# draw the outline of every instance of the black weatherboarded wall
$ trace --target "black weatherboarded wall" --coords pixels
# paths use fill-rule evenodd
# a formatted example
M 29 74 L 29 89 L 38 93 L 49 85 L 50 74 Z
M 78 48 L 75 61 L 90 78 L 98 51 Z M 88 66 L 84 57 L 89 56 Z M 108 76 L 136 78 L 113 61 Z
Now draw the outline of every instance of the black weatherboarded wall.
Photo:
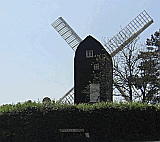
M 99 70 L 95 70 L 94 65 L 95 64 L 97 64 L 96 58 L 95 55 L 105 54 L 106 55 L 108 60 L 106 61 L 105 68 L 107 68 L 106 79 L 105 77 L 105 82 L 103 82 L 103 87 L 105 83 L 105 92 L 103 89 L 103 92 L 100 92 L 100 101 L 105 101 L 109 100 L 112 101 L 112 93 L 113 75 L 112 61 L 111 57 L 105 49 L 101 44 L 101 43 L 96 40 L 96 39 L 89 35 L 80 43 L 76 51 L 74 61 L 74 103 L 78 104 L 79 103 L 87 103 L 91 100 L 89 99 L 91 98 L 87 97 L 87 94 L 82 92 L 89 83 L 90 80 L 92 82 L 94 78 L 93 71 L 97 73 L 101 72 L 102 68 L 97 69 Z M 102 84 L 100 84 L 100 88 L 102 88 Z M 90 52 L 91 50 L 91 53 L 87 53 Z M 92 55 L 93 53 L 93 57 Z

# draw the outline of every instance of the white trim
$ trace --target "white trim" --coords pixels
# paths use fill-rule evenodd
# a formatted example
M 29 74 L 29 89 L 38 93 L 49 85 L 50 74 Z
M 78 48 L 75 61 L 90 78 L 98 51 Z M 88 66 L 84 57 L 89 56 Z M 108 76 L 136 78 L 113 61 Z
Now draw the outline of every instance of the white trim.
M 93 57 L 93 50 L 86 50 L 86 58 L 88 58 Z
M 99 63 L 95 64 L 94 65 L 94 70 L 99 70 Z

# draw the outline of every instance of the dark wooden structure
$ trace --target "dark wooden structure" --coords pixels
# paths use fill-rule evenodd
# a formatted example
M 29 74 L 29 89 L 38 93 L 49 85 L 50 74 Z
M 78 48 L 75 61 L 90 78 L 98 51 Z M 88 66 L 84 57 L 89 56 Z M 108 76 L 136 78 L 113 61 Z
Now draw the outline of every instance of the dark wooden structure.
M 102 101 L 112 101 L 113 99 L 113 74 L 113 70 L 112 59 L 110 55 L 101 44 L 101 43 L 91 36 L 89 34 L 79 45 L 75 53 L 74 64 L 74 102 L 75 104 L 82 103 L 89 103 L 90 101 L 91 90 L 90 89 L 90 84 L 97 84 L 96 81 L 97 81 L 100 87 L 99 92 L 99 100 Z M 105 55 L 105 63 L 100 60 L 97 61 L 95 56 L 98 56 L 96 55 L 101 55 L 99 56 Z M 102 78 L 102 71 L 104 75 Z M 88 86 L 88 89 L 85 88 Z

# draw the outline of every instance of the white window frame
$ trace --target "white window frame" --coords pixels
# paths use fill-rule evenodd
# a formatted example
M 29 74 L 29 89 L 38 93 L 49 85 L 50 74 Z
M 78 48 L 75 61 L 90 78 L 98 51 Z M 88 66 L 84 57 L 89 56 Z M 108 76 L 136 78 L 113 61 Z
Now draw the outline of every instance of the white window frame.
M 86 50 L 86 58 L 90 58 L 93 57 L 93 50 Z
M 99 63 L 95 64 L 94 65 L 94 70 L 99 70 Z

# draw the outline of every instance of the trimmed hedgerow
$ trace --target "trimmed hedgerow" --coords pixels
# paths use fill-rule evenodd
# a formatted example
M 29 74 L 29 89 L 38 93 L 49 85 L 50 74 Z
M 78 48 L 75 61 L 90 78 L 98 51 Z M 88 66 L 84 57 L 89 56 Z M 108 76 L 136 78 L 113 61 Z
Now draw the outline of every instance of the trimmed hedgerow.
M 140 103 L 136 102 L 132 103 L 122 103 L 124 102 L 117 103 L 101 102 L 93 104 L 85 104 L 71 105 L 55 103 L 47 102 L 49 103 L 26 102 L 25 103 L 9 104 L 0 106 L 0 141 L 28 141 L 32 142 L 45 141 L 60 141 L 61 135 L 58 129 L 83 129 L 90 134 L 90 138 L 92 141 L 103 140 L 141 140 L 160 140 L 159 132 L 160 134 L 160 106 L 156 105 L 148 105 L 144 103 Z

